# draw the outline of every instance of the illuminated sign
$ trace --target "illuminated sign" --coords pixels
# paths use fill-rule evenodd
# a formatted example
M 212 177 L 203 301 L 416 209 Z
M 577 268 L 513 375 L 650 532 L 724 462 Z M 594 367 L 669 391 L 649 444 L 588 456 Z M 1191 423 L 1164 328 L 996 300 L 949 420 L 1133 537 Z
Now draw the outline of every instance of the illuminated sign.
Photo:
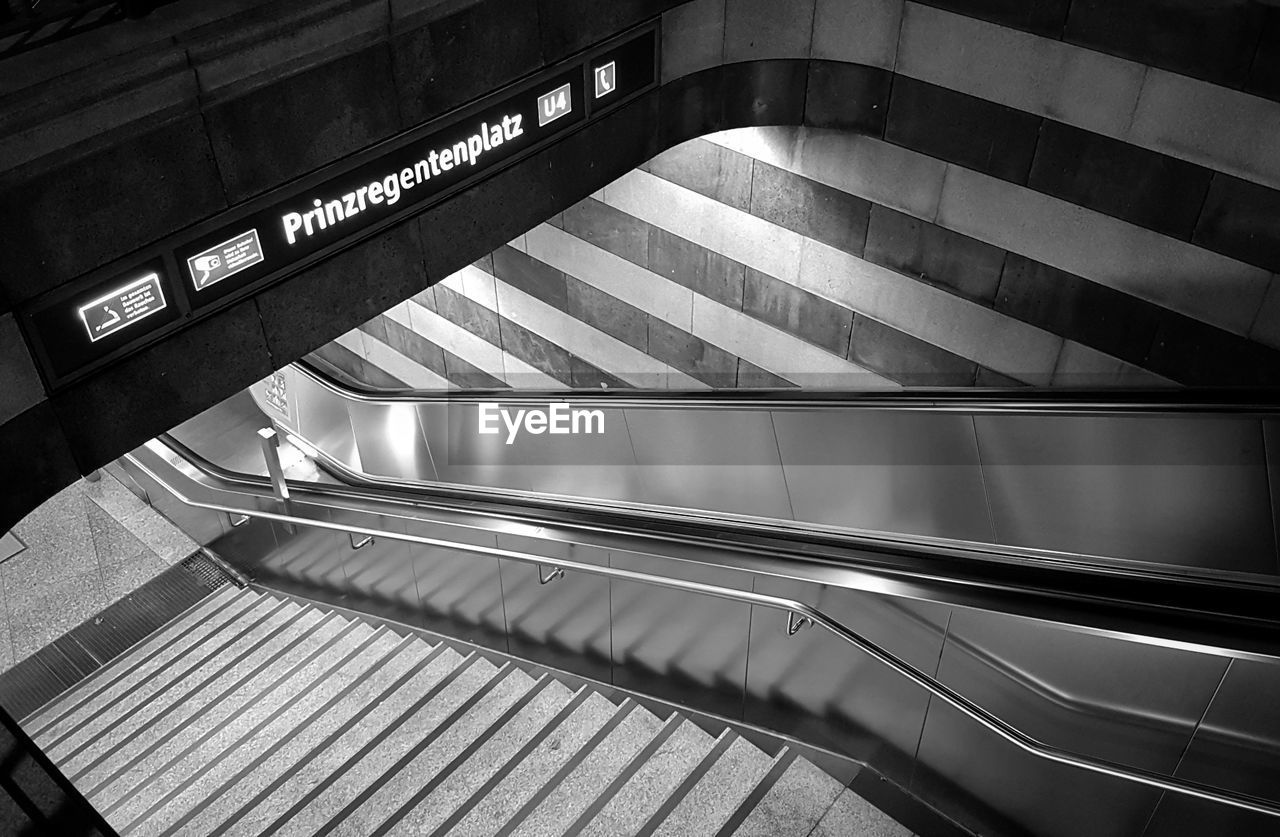
M 32 348 L 50 382 L 59 381 L 117 351 L 135 346 L 181 317 L 182 298 L 176 295 L 162 260 L 153 259 L 127 271 L 116 272 L 85 284 L 67 286 L 21 315 L 23 326 L 32 337 Z
M 96 342 L 166 308 L 167 306 L 157 273 L 151 273 L 77 307 L 78 314 L 91 342 Z
M 250 229 L 231 238 L 205 251 L 187 259 L 187 268 L 196 291 L 202 290 L 223 280 L 264 260 L 261 244 L 256 229 Z
M 572 112 L 573 100 L 570 84 L 566 84 L 538 97 L 538 115 L 539 127 L 544 126 Z
M 658 30 L 656 21 L 443 117 L 275 190 L 124 260 L 122 270 L 110 269 L 68 283 L 23 306 L 19 316 L 49 386 L 58 387 L 179 327 L 178 320 L 196 319 L 421 212 L 556 141 L 560 137 L 658 84 Z
M 595 96 L 598 99 L 616 91 L 616 61 L 610 61 L 605 64 L 594 68 Z
M 476 110 L 444 127 L 390 143 L 392 147 L 367 162 L 285 197 L 243 219 L 203 236 L 175 251 L 177 262 L 193 267 L 199 258 L 217 256 L 225 266 L 218 269 L 203 261 L 211 275 L 192 300 L 194 309 L 214 304 L 221 298 L 289 268 L 372 227 L 376 229 L 422 210 L 426 205 L 470 184 L 528 149 L 584 121 L 586 111 L 581 105 L 584 81 L 582 69 L 575 67 Z M 256 259 L 229 271 L 219 247 L 234 242 L 249 229 L 257 231 Z M 554 115 L 550 121 L 543 120 L 541 99 L 553 96 Z M 203 269 L 191 276 L 194 284 L 205 274 Z

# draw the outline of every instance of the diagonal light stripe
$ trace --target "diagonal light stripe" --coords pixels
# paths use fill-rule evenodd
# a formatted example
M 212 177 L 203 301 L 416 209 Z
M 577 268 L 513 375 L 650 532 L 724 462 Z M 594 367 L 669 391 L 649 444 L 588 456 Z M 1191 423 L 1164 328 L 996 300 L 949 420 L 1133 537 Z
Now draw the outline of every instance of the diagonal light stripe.
M 816 385 L 818 381 L 834 377 L 843 386 L 862 388 L 899 388 L 896 383 L 748 315 L 691 291 L 683 286 L 550 225 L 542 225 L 526 235 L 530 255 L 598 289 L 615 296 L 757 366 L 801 385 Z M 674 321 L 663 315 L 673 310 L 665 301 L 686 298 L 693 304 L 689 323 Z M 800 241 L 797 236 L 794 249 L 798 250 Z
M 702 390 L 709 389 L 707 385 L 629 345 L 522 291 L 473 267 L 467 267 L 462 272 L 474 271 L 481 275 L 468 277 L 464 286 L 470 288 L 488 279 L 493 281 L 496 292 L 493 298 L 475 299 L 476 303 L 490 307 L 514 323 L 544 338 L 603 370 L 638 387 Z

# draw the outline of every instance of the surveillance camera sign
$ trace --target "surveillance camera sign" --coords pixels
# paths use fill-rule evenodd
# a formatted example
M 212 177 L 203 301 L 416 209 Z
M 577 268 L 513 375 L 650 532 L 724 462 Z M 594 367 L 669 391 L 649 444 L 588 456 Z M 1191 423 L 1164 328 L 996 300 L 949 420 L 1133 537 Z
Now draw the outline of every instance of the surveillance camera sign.
M 228 277 L 259 263 L 264 259 L 262 247 L 256 229 L 251 229 L 187 259 L 188 270 L 195 290 L 200 291 Z

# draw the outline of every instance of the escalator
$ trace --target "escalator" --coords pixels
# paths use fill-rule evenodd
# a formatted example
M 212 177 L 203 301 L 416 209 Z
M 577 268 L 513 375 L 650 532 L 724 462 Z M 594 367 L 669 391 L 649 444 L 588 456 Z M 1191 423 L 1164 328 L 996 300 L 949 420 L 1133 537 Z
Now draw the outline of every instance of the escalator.
M 1275 472 L 1276 410 L 1220 394 L 1190 402 L 929 394 L 857 399 L 756 393 L 652 398 L 625 393 L 479 394 L 374 393 L 313 367 L 295 366 L 133 453 L 121 467 L 153 501 L 261 587 L 419 628 L 790 738 L 855 761 L 974 834 L 1125 834 L 1274 833 L 1279 772 L 1280 616 L 1271 479 Z M 518 410 L 558 403 L 603 414 L 603 433 L 505 437 L 480 433 L 483 404 Z

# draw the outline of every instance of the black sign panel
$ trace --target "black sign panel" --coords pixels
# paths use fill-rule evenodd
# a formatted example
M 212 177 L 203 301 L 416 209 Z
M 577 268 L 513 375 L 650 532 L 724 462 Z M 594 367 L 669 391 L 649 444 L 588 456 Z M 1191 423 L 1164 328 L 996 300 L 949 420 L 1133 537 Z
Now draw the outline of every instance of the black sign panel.
M 581 72 L 575 67 L 445 127 L 389 151 L 323 183 L 282 200 L 243 219 L 195 239 L 175 251 L 194 310 L 202 307 L 379 223 L 405 215 L 442 196 L 541 141 L 581 122 L 586 115 Z
M 49 386 L 60 386 L 174 329 L 180 319 L 203 316 L 375 232 L 424 210 L 429 205 L 468 187 L 571 129 L 657 83 L 658 30 L 654 23 L 465 109 L 389 140 L 349 161 L 333 165 L 224 214 L 227 220 L 187 230 L 120 262 L 139 265 L 135 269 L 109 270 L 108 279 L 84 278 L 47 294 L 25 308 L 21 318 Z
M 178 319 L 181 315 L 162 262 L 157 259 L 122 274 L 95 283 L 27 315 L 27 325 L 38 338 L 38 352 L 52 379 L 62 378 L 102 357 L 125 347 Z
M 587 62 L 588 82 L 591 110 L 593 114 L 624 100 L 655 82 L 657 70 L 656 58 L 657 30 L 650 30 L 618 46 L 597 55 Z

